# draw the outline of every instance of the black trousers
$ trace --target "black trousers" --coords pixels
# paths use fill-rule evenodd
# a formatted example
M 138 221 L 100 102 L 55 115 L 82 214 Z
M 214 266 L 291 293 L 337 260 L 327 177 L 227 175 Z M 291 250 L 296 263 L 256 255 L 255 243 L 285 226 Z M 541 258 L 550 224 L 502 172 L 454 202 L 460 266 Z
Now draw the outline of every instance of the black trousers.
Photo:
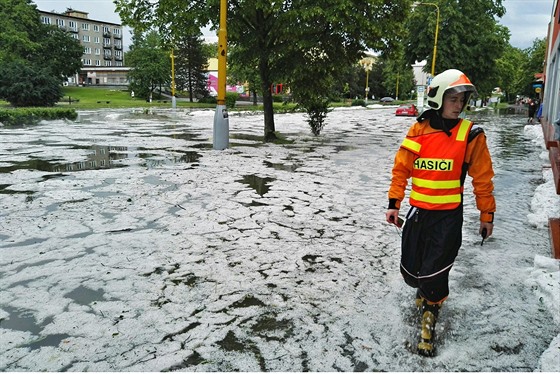
M 406 283 L 412 287 L 418 288 L 421 296 L 432 302 L 439 302 L 446 298 L 449 293 L 448 281 L 449 273 L 457 255 L 462 242 L 463 209 L 462 205 L 452 210 L 426 210 L 412 207 L 407 215 L 407 219 L 403 229 L 402 240 L 401 265 L 400 269 Z

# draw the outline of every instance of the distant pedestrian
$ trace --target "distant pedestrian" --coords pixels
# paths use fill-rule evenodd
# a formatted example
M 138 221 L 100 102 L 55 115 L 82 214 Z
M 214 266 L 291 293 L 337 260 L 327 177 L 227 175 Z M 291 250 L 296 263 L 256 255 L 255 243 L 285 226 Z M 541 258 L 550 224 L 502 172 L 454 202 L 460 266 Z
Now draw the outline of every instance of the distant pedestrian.
M 544 103 L 541 102 L 538 106 L 538 109 L 536 113 L 537 120 L 540 124 L 541 120 L 542 116 L 543 116 L 542 111 L 543 113 L 543 107 Z
M 538 108 L 538 104 L 532 99 L 529 99 L 528 104 L 528 123 L 530 124 L 534 124 L 534 117 L 536 112 Z
M 385 220 L 400 227 L 399 213 L 409 178 L 412 183 L 409 199 L 410 209 L 407 214 L 402 234 L 401 273 L 408 285 L 417 289 L 416 304 L 421 309 L 421 337 L 417 347 L 419 355 L 430 356 L 435 355 L 434 338 L 436 320 L 443 302 L 447 299 L 449 292 L 448 277 L 462 242 L 463 208 L 463 198 L 464 184 L 467 173 L 472 177 L 477 208 L 480 212 L 479 234 L 484 238 L 492 235 L 495 206 L 492 162 L 483 129 L 460 117 L 472 94 L 476 93 L 475 87 L 461 70 L 450 69 L 436 76 L 429 86 L 427 95 L 430 108 L 423 112 L 409 130 L 395 157 L 390 188 L 388 193 L 389 204 Z

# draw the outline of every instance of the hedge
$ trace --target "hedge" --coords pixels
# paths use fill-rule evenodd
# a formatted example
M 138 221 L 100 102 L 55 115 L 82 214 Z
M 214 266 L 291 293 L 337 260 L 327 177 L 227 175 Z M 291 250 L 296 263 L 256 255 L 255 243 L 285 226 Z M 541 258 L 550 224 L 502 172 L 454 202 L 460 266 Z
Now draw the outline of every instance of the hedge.
M 41 120 L 67 119 L 74 120 L 78 117 L 75 109 L 67 108 L 0 108 L 0 122 L 6 126 L 35 124 Z

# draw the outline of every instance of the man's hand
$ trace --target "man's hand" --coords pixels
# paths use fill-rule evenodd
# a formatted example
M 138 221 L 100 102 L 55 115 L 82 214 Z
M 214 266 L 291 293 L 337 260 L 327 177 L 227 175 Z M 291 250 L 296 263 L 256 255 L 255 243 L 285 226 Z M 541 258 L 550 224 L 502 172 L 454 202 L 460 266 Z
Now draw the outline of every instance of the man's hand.
M 482 235 L 484 229 L 486 229 L 486 234 L 483 239 L 485 239 L 491 236 L 493 231 L 493 223 L 485 222 L 480 222 L 479 234 Z
M 387 222 L 395 225 L 400 228 L 401 226 L 402 228 L 402 220 L 398 218 L 399 210 L 397 209 L 388 209 L 386 213 L 386 220 Z

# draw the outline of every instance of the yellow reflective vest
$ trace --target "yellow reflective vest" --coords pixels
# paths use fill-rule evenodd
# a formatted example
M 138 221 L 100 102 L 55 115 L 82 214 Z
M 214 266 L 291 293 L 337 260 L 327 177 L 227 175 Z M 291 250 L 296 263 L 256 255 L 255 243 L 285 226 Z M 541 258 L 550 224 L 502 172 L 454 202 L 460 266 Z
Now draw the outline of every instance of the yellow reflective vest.
M 469 164 L 468 173 L 473 179 L 473 183 L 477 206 L 481 213 L 481 220 L 491 222 L 493 217 L 490 213 L 495 212 L 495 204 L 492 179 L 494 175 L 492 168 L 491 158 L 486 143 L 485 136 L 478 136 L 469 144 L 468 137 L 473 123 L 463 119 L 451 131 L 451 137 L 443 131 L 432 128 L 429 124 L 429 120 L 414 124 L 403 141 L 395 158 L 391 186 L 389 190 L 389 198 L 398 200 L 397 207 L 401 205 L 409 177 L 411 180 L 410 205 L 429 210 L 447 210 L 457 208 L 462 201 L 464 171 L 463 167 L 465 163 Z
M 435 132 L 411 138 L 405 138 L 401 146 L 417 155 L 413 165 L 412 176 L 412 189 L 410 195 L 410 204 L 420 208 L 432 210 L 447 210 L 457 208 L 462 201 L 463 187 L 461 181 L 462 167 L 464 160 L 469 132 L 472 126 L 472 122 L 462 119 L 451 131 L 450 137 L 443 131 Z

